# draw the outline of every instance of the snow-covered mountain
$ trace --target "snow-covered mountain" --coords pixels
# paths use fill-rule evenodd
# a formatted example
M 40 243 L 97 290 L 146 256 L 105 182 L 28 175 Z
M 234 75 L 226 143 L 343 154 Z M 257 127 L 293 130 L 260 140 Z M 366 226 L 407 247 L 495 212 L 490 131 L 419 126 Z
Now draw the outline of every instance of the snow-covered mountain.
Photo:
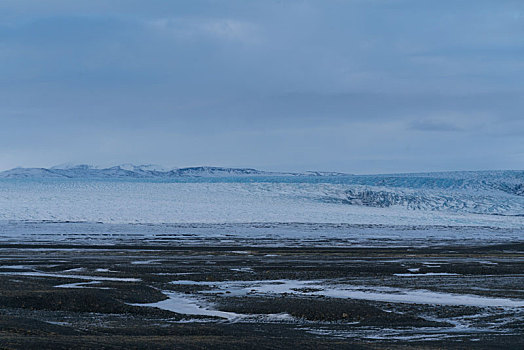
M 138 179 L 142 178 L 161 179 L 165 179 L 179 177 L 205 177 L 236 176 L 286 176 L 300 175 L 297 173 L 281 173 L 261 171 L 249 168 L 238 168 L 212 167 L 206 166 L 168 169 L 155 165 L 142 165 L 124 164 L 105 168 L 82 164 L 80 165 L 72 165 L 66 164 L 47 168 L 16 168 L 2 172 L 0 172 L 0 178 L 77 178 L 82 179 L 95 178 L 99 179 L 110 178 L 120 179 L 125 178 L 131 178 Z M 311 172 L 310 176 L 321 176 L 321 173 L 315 173 Z
M 9 170 L 0 173 L 0 178 L 61 178 L 64 176 L 51 169 L 39 168 L 17 168 Z

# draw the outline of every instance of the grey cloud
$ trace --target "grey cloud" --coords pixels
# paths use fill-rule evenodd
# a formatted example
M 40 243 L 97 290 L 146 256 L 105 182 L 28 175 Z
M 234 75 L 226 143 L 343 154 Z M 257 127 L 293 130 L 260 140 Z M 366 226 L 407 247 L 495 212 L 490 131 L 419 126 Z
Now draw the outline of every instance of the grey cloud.
M 524 111 L 524 72 L 521 61 L 524 45 L 523 2 L 478 0 L 452 1 L 385 0 L 369 1 L 193 1 L 130 0 L 50 1 L 3 0 L 0 9 L 0 168 L 42 162 L 47 163 L 103 161 L 161 163 L 180 166 L 198 164 L 265 166 L 362 172 L 371 171 L 394 171 L 489 167 L 519 168 L 524 148 L 523 135 L 515 131 Z M 173 159 L 174 149 L 185 149 Z

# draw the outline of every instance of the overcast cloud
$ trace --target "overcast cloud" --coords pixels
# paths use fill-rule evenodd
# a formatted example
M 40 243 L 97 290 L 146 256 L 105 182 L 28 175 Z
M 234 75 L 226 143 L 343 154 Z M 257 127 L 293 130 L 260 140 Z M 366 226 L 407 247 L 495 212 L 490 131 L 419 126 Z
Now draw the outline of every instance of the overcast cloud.
M 0 2 L 0 170 L 20 166 L 49 166 L 70 161 L 103 165 L 123 163 L 156 163 L 168 166 L 212 165 L 250 167 L 272 170 L 329 170 L 359 173 L 491 169 L 524 169 L 524 1 L 495 0 L 427 1 L 415 0 L 251 1 L 71 0 L 4 0 Z

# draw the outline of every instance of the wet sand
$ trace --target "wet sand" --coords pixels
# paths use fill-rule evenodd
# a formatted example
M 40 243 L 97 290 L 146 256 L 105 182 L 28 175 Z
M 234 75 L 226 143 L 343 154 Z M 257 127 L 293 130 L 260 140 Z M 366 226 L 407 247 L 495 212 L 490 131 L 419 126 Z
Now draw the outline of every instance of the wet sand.
M 381 349 L 500 348 L 515 349 L 524 348 L 524 243 L 509 243 L 502 245 L 415 247 L 256 247 L 222 246 L 130 245 L 114 246 L 33 244 L 1 245 L 0 250 L 0 348 L 30 349 L 109 348 L 194 349 L 299 348 L 322 349 L 344 348 Z

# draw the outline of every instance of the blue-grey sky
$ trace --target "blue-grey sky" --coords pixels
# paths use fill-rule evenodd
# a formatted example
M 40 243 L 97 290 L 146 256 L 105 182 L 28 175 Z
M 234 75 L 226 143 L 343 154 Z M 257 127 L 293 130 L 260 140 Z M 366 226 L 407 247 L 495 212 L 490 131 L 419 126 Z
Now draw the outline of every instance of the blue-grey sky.
M 280 0 L 199 0 L 177 1 L 155 0 L 1 0 L 0 5 L 0 170 L 20 166 L 47 166 L 67 162 L 107 165 L 121 163 L 153 163 L 168 166 L 214 165 L 263 168 L 270 170 L 328 170 L 360 173 L 524 168 L 524 1 L 486 0 Z

